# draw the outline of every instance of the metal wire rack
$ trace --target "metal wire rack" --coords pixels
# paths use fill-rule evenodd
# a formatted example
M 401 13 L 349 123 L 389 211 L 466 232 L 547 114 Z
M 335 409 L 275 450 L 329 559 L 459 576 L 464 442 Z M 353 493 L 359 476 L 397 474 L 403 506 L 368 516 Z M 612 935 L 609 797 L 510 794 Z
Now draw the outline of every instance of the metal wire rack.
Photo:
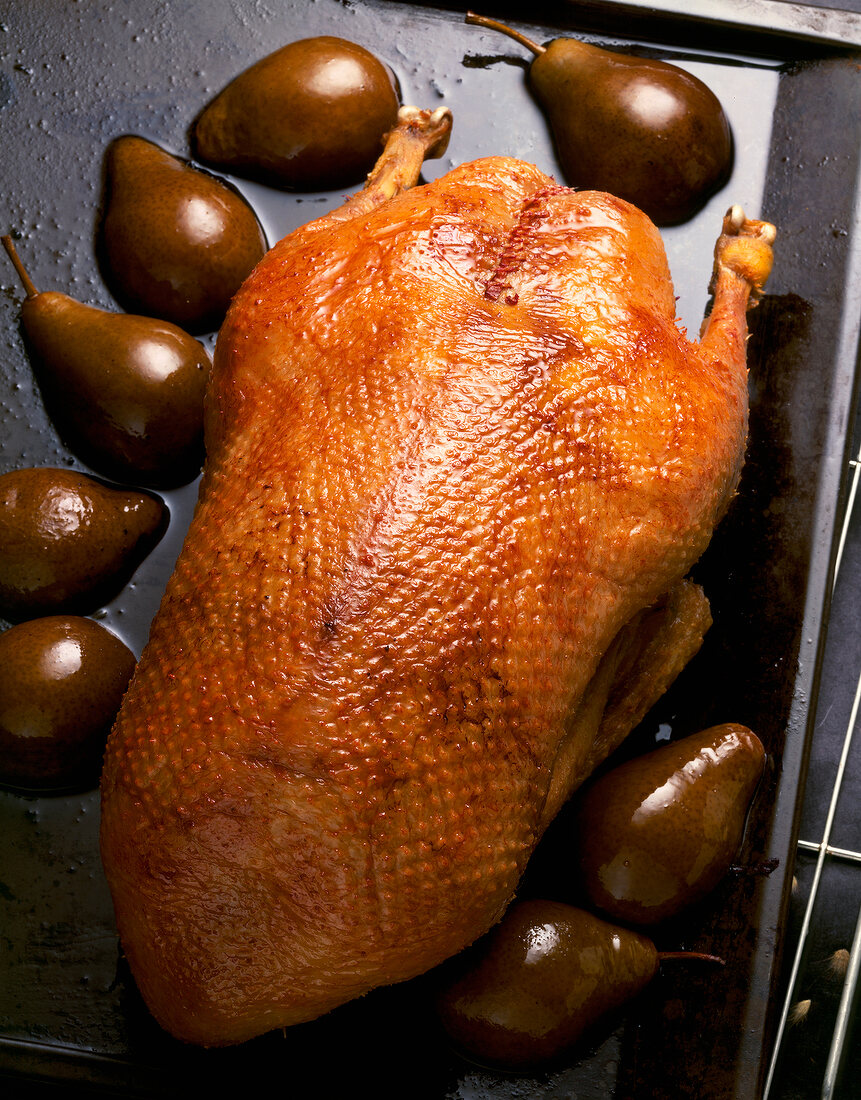
M 799 839 L 798 855 L 816 855 L 806 899 L 794 898 L 795 909 L 800 912 L 800 925 L 795 935 L 794 953 L 787 963 L 788 975 L 772 1055 L 763 1092 L 763 1100 L 782 1100 L 786 1097 L 818 1097 L 829 1100 L 860 1095 L 859 1081 L 850 1081 L 847 1066 L 853 1017 L 859 998 L 859 975 L 861 971 L 861 908 L 859 904 L 851 946 L 838 952 L 847 965 L 839 969 L 842 985 L 835 1010 L 828 1013 L 829 1042 L 804 1058 L 809 1070 L 805 1084 L 800 1083 L 797 1074 L 799 1056 L 793 1048 L 803 1048 L 807 1038 L 796 1044 L 790 1031 L 807 1013 L 812 1002 L 803 993 L 812 965 L 809 948 L 815 921 L 820 918 L 823 907 L 853 905 L 851 897 L 828 897 L 823 887 L 823 874 L 830 863 L 861 864 L 861 851 L 831 843 L 839 807 L 848 809 L 847 778 L 853 765 L 852 751 L 861 707 L 861 668 L 857 668 L 853 694 L 851 683 L 845 684 L 845 691 L 851 694 L 851 705 L 843 736 L 832 741 L 836 755 L 828 765 L 833 768 L 824 822 L 819 840 Z M 833 585 L 836 602 L 842 597 L 837 583 L 843 563 L 857 575 L 861 565 L 861 446 L 849 464 L 847 504 L 837 550 Z M 829 704 L 828 698 L 820 698 L 820 708 Z M 845 553 L 848 546 L 852 550 L 851 561 Z

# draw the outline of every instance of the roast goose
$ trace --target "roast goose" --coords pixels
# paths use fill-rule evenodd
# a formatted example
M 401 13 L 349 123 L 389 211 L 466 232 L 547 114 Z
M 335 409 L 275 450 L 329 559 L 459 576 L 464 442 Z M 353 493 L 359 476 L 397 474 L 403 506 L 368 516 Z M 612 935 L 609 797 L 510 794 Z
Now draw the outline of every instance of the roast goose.
M 291 233 L 267 254 L 235 298 L 219 336 L 207 406 L 205 470 L 191 527 L 108 745 L 103 778 L 102 847 L 122 944 L 144 999 L 163 1028 L 192 1044 L 225 1045 L 317 1016 L 371 989 L 422 973 L 475 940 L 500 918 L 545 827 L 570 793 L 630 729 L 696 650 L 710 619 L 707 601 L 687 577 L 736 489 L 746 441 L 746 308 L 768 275 L 774 229 L 732 208 L 716 246 L 712 311 L 698 343 L 676 324 L 673 288 L 660 236 L 643 212 L 608 194 L 565 189 L 530 164 L 502 156 L 466 163 L 431 183 L 416 186 L 423 160 L 446 146 L 450 114 L 405 108 L 368 185 L 341 209 Z

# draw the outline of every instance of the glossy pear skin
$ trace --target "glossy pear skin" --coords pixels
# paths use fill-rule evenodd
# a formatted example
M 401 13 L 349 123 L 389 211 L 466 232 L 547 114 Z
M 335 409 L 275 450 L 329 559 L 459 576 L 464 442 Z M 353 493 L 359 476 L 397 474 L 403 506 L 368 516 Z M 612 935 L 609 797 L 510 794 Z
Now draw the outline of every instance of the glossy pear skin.
M 566 181 L 579 189 L 604 189 L 641 207 L 657 225 L 673 225 L 689 219 L 728 179 L 732 166 L 733 146 L 730 126 L 719 100 L 703 82 L 674 65 L 612 52 L 571 39 L 556 39 L 531 63 L 529 81 L 551 124 L 558 156 Z
M 571 1047 L 586 1030 L 639 993 L 655 976 L 659 958 L 652 942 L 634 931 L 618 928 L 589 913 L 566 904 L 536 899 L 514 903 L 501 921 L 477 948 L 478 961 L 442 991 L 437 1004 L 442 1025 L 459 1050 L 480 1063 L 511 1069 L 524 1069 L 548 1062 Z
M 383 136 L 396 124 L 399 101 L 395 81 L 388 67 L 360 45 L 336 37 L 322 36 L 293 42 L 267 56 L 235 78 L 204 110 L 193 129 L 196 154 L 205 162 L 250 176 L 272 185 L 294 189 L 327 189 L 356 183 L 366 175 L 383 149 Z
M 218 329 L 233 295 L 266 251 L 266 240 L 255 214 L 243 197 L 226 183 L 140 137 L 128 135 L 116 139 L 108 149 L 105 206 L 100 243 L 110 287 L 125 309 L 172 322 L 196 334 Z
M 118 313 L 83 304 L 63 293 L 47 291 L 26 298 L 22 305 L 22 321 L 46 407 L 69 447 L 93 469 L 111 479 L 151 486 L 168 486 L 186 483 L 199 473 L 203 457 L 204 392 L 211 364 L 205 347 L 178 326 L 147 317 Z
M 115 595 L 164 532 L 168 515 L 164 503 L 154 495 L 107 485 L 76 471 L 50 468 L 24 468 L 0 476 L 0 613 L 11 619 L 30 618 L 58 611 L 90 612 Z
M 97 783 L 105 741 L 134 667 L 135 656 L 115 635 L 92 620 L 75 616 L 50 616 L 19 624 L 0 634 L 0 783 L 17 788 L 44 791 L 92 786 Z
M 584 888 L 590 903 L 612 919 L 643 927 L 674 917 L 709 893 L 727 872 L 741 845 L 748 810 L 765 765 L 765 751 L 758 737 L 745 726 L 727 722 L 660 747 L 608 771 L 583 793 L 578 815 L 579 856 Z

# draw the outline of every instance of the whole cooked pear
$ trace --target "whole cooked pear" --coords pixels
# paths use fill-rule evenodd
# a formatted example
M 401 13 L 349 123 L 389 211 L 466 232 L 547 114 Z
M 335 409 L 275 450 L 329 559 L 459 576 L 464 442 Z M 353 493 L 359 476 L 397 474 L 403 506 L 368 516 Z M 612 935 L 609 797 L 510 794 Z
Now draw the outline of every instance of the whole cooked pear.
M 602 189 L 638 205 L 657 225 L 673 225 L 689 219 L 729 178 L 733 161 L 733 142 L 730 126 L 720 101 L 706 84 L 676 65 L 604 49 L 569 38 L 556 38 L 546 48 L 495 20 L 469 13 L 466 21 L 504 32 L 536 54 L 529 70 L 529 82 L 551 125 L 560 166 L 568 183 L 580 189 Z
M 728 722 L 669 743 L 606 772 L 582 794 L 578 814 L 578 855 L 583 884 L 590 903 L 612 919 L 646 927 L 675 916 L 708 894 L 727 872 L 740 847 L 749 807 L 764 768 L 765 753 L 759 738 L 745 726 Z
M 57 611 L 90 612 L 115 595 L 165 531 L 167 511 L 162 500 L 150 494 L 108 485 L 76 471 L 51 468 L 24 468 L 0 476 L 0 613 L 11 619 L 30 618 Z
M 203 455 L 203 410 L 205 389 L 212 363 L 202 344 L 176 325 L 149 317 L 118 313 L 85 304 L 61 292 L 37 291 L 20 262 L 10 237 L 2 238 L 27 292 L 21 311 L 22 325 L 46 407 L 69 448 L 93 469 L 114 480 L 163 487 L 185 484 L 200 472 Z
M 238 191 L 220 179 L 140 137 L 129 135 L 114 140 L 107 153 L 106 190 L 100 241 L 108 281 L 117 298 L 127 310 L 167 320 L 197 334 L 218 329 L 234 294 L 267 249 L 264 233 L 252 209 Z
M 135 666 L 135 656 L 118 637 L 91 619 L 75 616 L 48 616 L 15 625 L 0 635 L 0 783 L 17 788 L 47 791 L 96 785 L 106 738 Z
M 614 926 L 585 911 L 560 902 L 534 899 L 513 903 L 502 920 L 476 948 L 477 959 L 442 990 L 436 1006 L 444 1029 L 461 1052 L 482 1063 L 509 1069 L 524 1069 L 548 1062 L 572 1046 L 586 1030 L 639 993 L 654 978 L 660 959 L 652 942 L 636 932 Z
M 196 121 L 193 137 L 196 154 L 205 162 L 282 187 L 294 189 L 327 189 L 356 183 L 366 175 L 382 151 L 384 135 L 396 124 L 399 101 L 396 83 L 390 69 L 361 45 L 336 37 L 318 36 L 291 43 L 265 57 L 235 78 L 205 109 Z

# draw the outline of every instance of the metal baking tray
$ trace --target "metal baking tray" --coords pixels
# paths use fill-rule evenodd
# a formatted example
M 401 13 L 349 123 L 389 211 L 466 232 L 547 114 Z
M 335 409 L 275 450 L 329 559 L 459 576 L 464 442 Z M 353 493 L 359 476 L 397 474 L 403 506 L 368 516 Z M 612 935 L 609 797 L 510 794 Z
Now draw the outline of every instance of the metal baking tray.
M 561 1066 L 533 1076 L 498 1075 L 463 1061 L 450 1051 L 436 1029 L 429 999 L 433 975 L 370 995 L 312 1023 L 219 1052 L 185 1048 L 161 1032 L 144 1009 L 119 952 L 108 892 L 99 867 L 97 791 L 42 797 L 0 792 L 0 1076 L 8 1095 L 36 1096 L 46 1086 L 131 1096 L 180 1095 L 191 1087 L 244 1087 L 267 1076 L 297 1096 L 349 1095 L 509 1100 L 539 1097 L 753 1099 L 760 1090 L 774 1026 L 772 1007 L 828 603 L 847 436 L 855 399 L 861 279 L 858 130 L 849 121 L 861 117 L 857 18 L 759 0 L 750 27 L 740 23 L 746 5 L 714 0 L 693 19 L 674 3 L 507 3 L 472 4 L 545 42 L 561 33 L 674 61 L 705 79 L 723 101 L 735 132 L 736 160 L 732 178 L 693 221 L 664 232 L 683 322 L 695 333 L 705 309 L 713 245 L 724 209 L 734 201 L 779 226 L 776 266 L 766 296 L 752 317 L 750 443 L 740 492 L 696 572 L 710 597 L 716 621 L 701 652 L 624 748 L 628 753 L 720 720 L 742 721 L 757 730 L 770 753 L 766 778 L 756 800 L 737 867 L 703 909 L 656 936 L 660 946 L 707 949 L 727 959 L 720 973 L 681 968 L 665 973 L 619 1018 Z M 364 44 L 394 68 L 406 103 L 450 106 L 456 122 L 447 155 L 425 166 L 426 180 L 478 155 L 515 154 L 559 175 L 546 121 L 525 86 L 526 52 L 513 42 L 463 23 L 465 5 L 357 0 L 244 4 L 229 0 L 21 2 L 0 0 L 0 185 L 3 231 L 14 231 L 37 288 L 65 290 L 94 305 L 114 307 L 94 257 L 104 149 L 115 135 L 137 132 L 182 155 L 195 113 L 235 74 L 282 43 L 315 34 L 336 34 Z M 10 266 L 0 273 L 0 472 L 27 465 L 83 466 L 59 442 L 34 385 L 18 327 L 19 290 Z M 197 493 L 195 484 L 165 495 L 172 513 L 168 533 L 128 586 L 96 616 L 140 651 Z M 234 179 L 256 209 L 271 241 L 343 201 L 340 193 L 285 194 Z M 559 828 L 554 828 L 537 853 L 522 890 L 566 899 L 576 894 Z

